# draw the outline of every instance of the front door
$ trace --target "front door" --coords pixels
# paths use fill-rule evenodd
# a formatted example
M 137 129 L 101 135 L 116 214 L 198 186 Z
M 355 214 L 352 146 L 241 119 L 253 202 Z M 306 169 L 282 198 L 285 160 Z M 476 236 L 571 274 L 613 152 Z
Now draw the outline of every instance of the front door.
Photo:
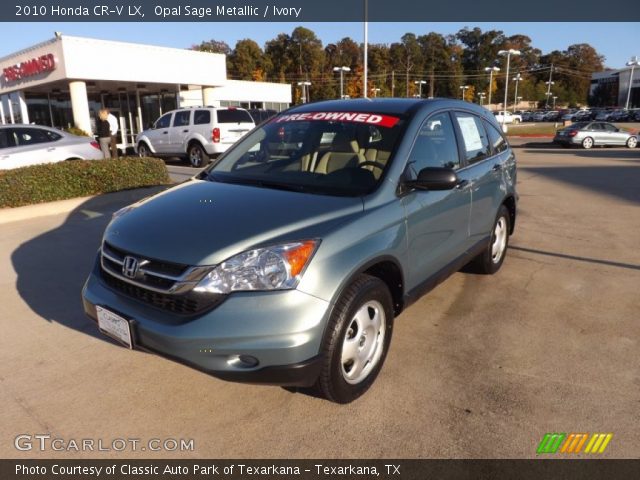
M 414 191 L 403 197 L 402 201 L 405 208 L 407 220 L 409 259 L 409 269 L 407 281 L 408 291 L 417 286 L 447 266 L 464 253 L 468 240 L 468 227 L 471 201 L 470 184 L 463 184 L 451 190 L 441 191 Z M 415 179 L 421 169 L 429 167 L 446 167 L 458 170 L 461 166 L 454 128 L 449 113 L 441 112 L 433 115 L 424 122 L 416 138 L 406 166 L 405 174 L 408 179 Z
M 155 122 L 154 126 L 151 130 L 147 131 L 146 135 L 150 142 L 152 148 L 156 153 L 163 154 L 169 153 L 170 147 L 170 130 L 171 120 L 173 113 L 170 112 L 162 116 Z

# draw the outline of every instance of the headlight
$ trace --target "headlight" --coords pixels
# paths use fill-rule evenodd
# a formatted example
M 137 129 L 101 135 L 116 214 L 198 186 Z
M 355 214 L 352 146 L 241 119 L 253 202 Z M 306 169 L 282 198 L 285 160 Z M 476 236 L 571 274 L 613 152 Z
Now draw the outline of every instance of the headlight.
M 195 287 L 193 291 L 225 294 L 235 291 L 281 290 L 295 288 L 314 253 L 319 243 L 317 240 L 308 240 L 269 247 L 256 249 L 241 253 L 228 259 L 217 266 Z

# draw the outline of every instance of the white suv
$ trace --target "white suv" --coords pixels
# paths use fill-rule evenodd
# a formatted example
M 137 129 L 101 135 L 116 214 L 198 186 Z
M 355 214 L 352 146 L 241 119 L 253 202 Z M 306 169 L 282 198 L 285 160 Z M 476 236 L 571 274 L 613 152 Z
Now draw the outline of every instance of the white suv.
M 136 138 L 136 151 L 141 156 L 172 157 L 172 156 L 187 157 L 192 167 L 201 167 L 206 165 L 211 157 L 226 151 L 230 146 L 256 126 L 248 110 L 231 107 L 191 107 L 171 111 L 163 115 L 155 122 L 153 127 L 140 133 Z

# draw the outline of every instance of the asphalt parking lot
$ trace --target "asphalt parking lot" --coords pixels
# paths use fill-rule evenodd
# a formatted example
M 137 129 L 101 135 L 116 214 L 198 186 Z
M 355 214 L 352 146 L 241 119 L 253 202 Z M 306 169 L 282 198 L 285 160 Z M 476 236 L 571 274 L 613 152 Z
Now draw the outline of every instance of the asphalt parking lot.
M 519 219 L 503 269 L 493 278 L 458 272 L 398 317 L 388 359 L 376 383 L 364 397 L 347 406 L 335 405 L 304 392 L 223 382 L 162 358 L 123 348 L 100 335 L 81 310 L 80 291 L 111 213 L 149 191 L 117 194 L 90 200 L 71 213 L 0 225 L 0 457 L 5 458 L 126 458 L 162 456 L 172 458 L 531 458 L 546 432 L 612 432 L 613 438 L 603 457 L 636 458 L 640 455 L 640 328 L 640 149 L 594 149 L 589 151 L 531 147 L 515 139 L 519 170 Z M 19 452 L 13 447 L 16 435 L 42 433 L 67 439 L 162 438 L 194 439 L 195 450 L 188 452 Z

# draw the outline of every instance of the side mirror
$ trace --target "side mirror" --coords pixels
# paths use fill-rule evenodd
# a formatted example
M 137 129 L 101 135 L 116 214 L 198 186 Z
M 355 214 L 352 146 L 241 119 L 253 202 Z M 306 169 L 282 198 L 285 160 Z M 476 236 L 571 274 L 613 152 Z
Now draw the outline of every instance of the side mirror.
M 410 188 L 421 190 L 450 190 L 458 186 L 459 180 L 454 170 L 450 168 L 438 167 L 428 167 L 419 171 L 417 179 L 405 182 L 405 185 Z

